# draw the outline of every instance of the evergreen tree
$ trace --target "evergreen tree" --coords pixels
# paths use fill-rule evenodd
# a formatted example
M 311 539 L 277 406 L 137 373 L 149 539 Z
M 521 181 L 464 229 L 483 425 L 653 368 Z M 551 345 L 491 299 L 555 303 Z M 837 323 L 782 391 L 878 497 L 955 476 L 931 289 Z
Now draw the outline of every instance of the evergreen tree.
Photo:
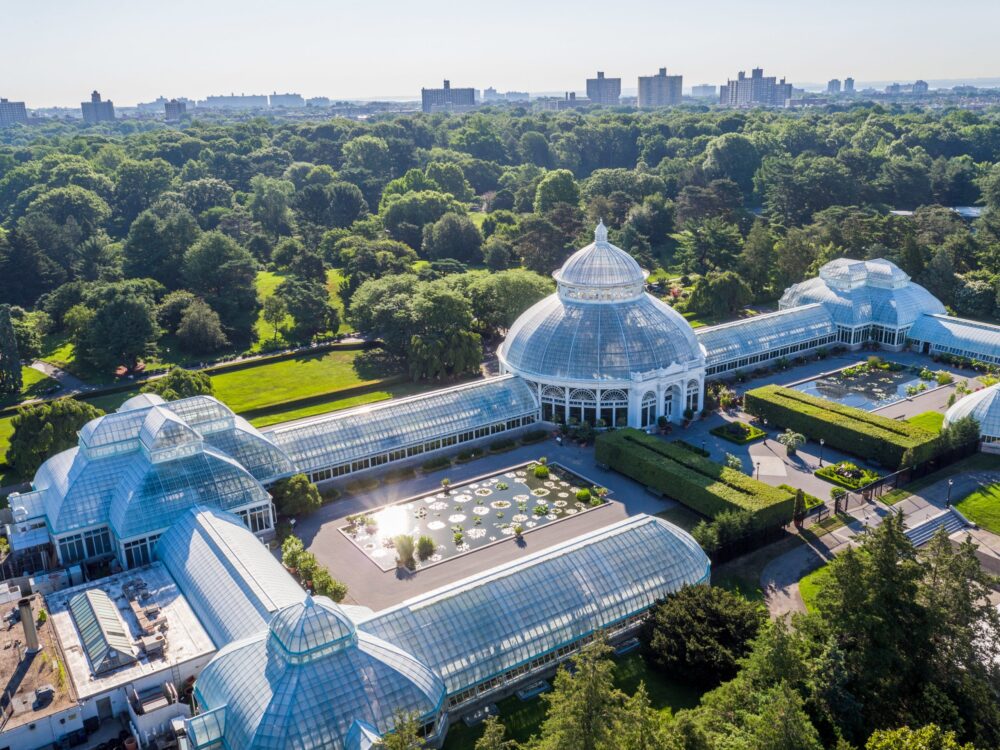
M 613 675 L 614 664 L 609 657 L 612 650 L 602 641 L 596 641 L 583 649 L 573 660 L 575 673 L 561 668 L 555 679 L 553 690 L 543 696 L 547 706 L 546 718 L 542 726 L 538 750 L 610 750 L 618 747 L 615 731 L 621 720 L 625 696 L 614 686 Z
M 504 726 L 496 716 L 490 716 L 485 721 L 483 734 L 477 741 L 475 745 L 475 750 L 518 750 L 518 745 L 515 741 L 506 739 L 506 731 Z
M 17 340 L 11 317 L 11 309 L 9 305 L 3 303 L 0 307 L 0 394 L 16 394 L 20 392 L 23 383 L 20 357 Z

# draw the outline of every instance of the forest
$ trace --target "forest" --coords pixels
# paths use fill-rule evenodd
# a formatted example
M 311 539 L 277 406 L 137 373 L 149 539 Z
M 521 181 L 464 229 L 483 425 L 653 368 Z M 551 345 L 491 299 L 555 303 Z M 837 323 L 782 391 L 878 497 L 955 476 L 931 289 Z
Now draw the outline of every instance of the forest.
M 8 305 L 7 357 L 26 361 L 55 352 L 78 373 L 100 382 L 157 363 L 187 364 L 325 340 L 352 330 L 383 343 L 380 367 L 408 372 L 414 379 L 447 379 L 478 370 L 484 351 L 526 307 L 552 290 L 549 275 L 573 250 L 589 242 L 594 224 L 603 218 L 615 242 L 651 271 L 651 290 L 676 306 L 697 326 L 772 307 L 783 290 L 834 257 L 890 258 L 960 315 L 989 321 L 1000 315 L 1000 119 L 995 112 L 905 110 L 861 105 L 808 112 L 696 110 L 552 112 L 488 108 L 466 115 L 398 115 L 370 120 L 186 122 L 178 128 L 131 120 L 88 128 L 68 123 L 9 128 L 0 135 L 0 301 Z M 950 209 L 980 205 L 982 214 L 971 221 Z

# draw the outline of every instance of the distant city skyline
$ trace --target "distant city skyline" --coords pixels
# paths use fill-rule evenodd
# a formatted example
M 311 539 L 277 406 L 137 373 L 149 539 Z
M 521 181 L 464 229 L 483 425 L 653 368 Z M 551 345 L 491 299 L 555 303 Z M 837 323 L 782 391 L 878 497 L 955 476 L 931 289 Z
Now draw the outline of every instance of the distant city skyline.
M 622 80 L 623 94 L 635 90 L 638 76 L 654 75 L 662 66 L 684 77 L 685 89 L 703 83 L 722 84 L 737 71 L 760 67 L 801 87 L 803 81 L 822 88 L 829 79 L 855 77 L 859 88 L 871 83 L 1000 77 L 1000 53 L 993 38 L 1000 23 L 1000 4 L 992 0 L 968 0 L 950 4 L 894 0 L 872 3 L 848 0 L 833 7 L 806 3 L 716 1 L 711 6 L 649 0 L 626 0 L 610 9 L 593 1 L 535 3 L 513 0 L 497 15 L 487 6 L 455 6 L 440 0 L 416 4 L 395 0 L 364 4 L 318 0 L 290 0 L 282 5 L 258 0 L 175 0 L 168 4 L 139 4 L 121 0 L 55 1 L 47 3 L 12 3 L 5 9 L 4 62 L 0 71 L 4 97 L 37 108 L 56 106 L 75 107 L 95 88 L 124 108 L 159 97 L 201 99 L 213 94 L 290 92 L 341 99 L 420 98 L 420 90 L 450 78 L 453 86 L 539 92 L 583 91 L 595 69 Z M 636 33 L 658 27 L 657 34 Z

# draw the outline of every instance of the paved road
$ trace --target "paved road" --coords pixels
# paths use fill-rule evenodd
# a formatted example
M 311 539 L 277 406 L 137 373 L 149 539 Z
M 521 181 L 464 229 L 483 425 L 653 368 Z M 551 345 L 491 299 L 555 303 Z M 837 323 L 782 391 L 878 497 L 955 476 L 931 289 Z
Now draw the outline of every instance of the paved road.
M 875 527 L 890 512 L 885 506 L 870 504 L 852 511 L 853 520 L 849 525 L 821 537 L 814 543 L 798 547 L 771 561 L 763 570 L 760 582 L 769 611 L 775 616 L 805 610 L 798 588 L 798 582 L 803 575 L 817 568 L 856 542 L 856 536 L 868 526 Z M 894 506 L 893 510 L 904 512 L 908 527 L 915 526 L 945 509 L 948 496 L 948 482 L 945 478 Z M 951 492 L 952 501 L 956 502 L 982 487 L 1000 481 L 1000 470 L 966 473 L 953 477 L 954 483 Z M 1000 539 L 980 529 L 975 536 L 984 553 L 1000 556 Z

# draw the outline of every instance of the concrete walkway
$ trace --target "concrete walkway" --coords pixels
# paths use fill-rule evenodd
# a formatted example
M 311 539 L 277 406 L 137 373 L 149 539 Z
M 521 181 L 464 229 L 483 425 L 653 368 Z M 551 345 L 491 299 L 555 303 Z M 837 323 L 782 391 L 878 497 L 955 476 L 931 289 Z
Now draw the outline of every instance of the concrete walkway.
M 61 388 L 55 393 L 50 395 L 46 398 L 55 398 L 93 390 L 97 387 L 90 385 L 71 373 L 42 360 L 35 360 L 29 367 L 44 374 L 58 383 Z
M 852 510 L 850 514 L 853 519 L 848 525 L 817 538 L 815 542 L 807 543 L 788 552 L 771 561 L 763 570 L 760 583 L 770 613 L 775 616 L 806 610 L 798 589 L 798 581 L 806 574 L 814 570 L 857 542 L 856 536 L 868 527 L 876 527 L 890 512 L 901 512 L 905 517 L 907 527 L 912 528 L 947 508 L 948 490 L 948 479 L 943 479 L 895 505 L 892 510 L 881 504 L 869 504 Z M 980 471 L 952 476 L 951 497 L 953 504 L 983 487 L 1000 481 L 1000 471 Z M 982 530 L 977 530 L 974 537 L 984 553 L 1000 558 L 1000 539 Z

